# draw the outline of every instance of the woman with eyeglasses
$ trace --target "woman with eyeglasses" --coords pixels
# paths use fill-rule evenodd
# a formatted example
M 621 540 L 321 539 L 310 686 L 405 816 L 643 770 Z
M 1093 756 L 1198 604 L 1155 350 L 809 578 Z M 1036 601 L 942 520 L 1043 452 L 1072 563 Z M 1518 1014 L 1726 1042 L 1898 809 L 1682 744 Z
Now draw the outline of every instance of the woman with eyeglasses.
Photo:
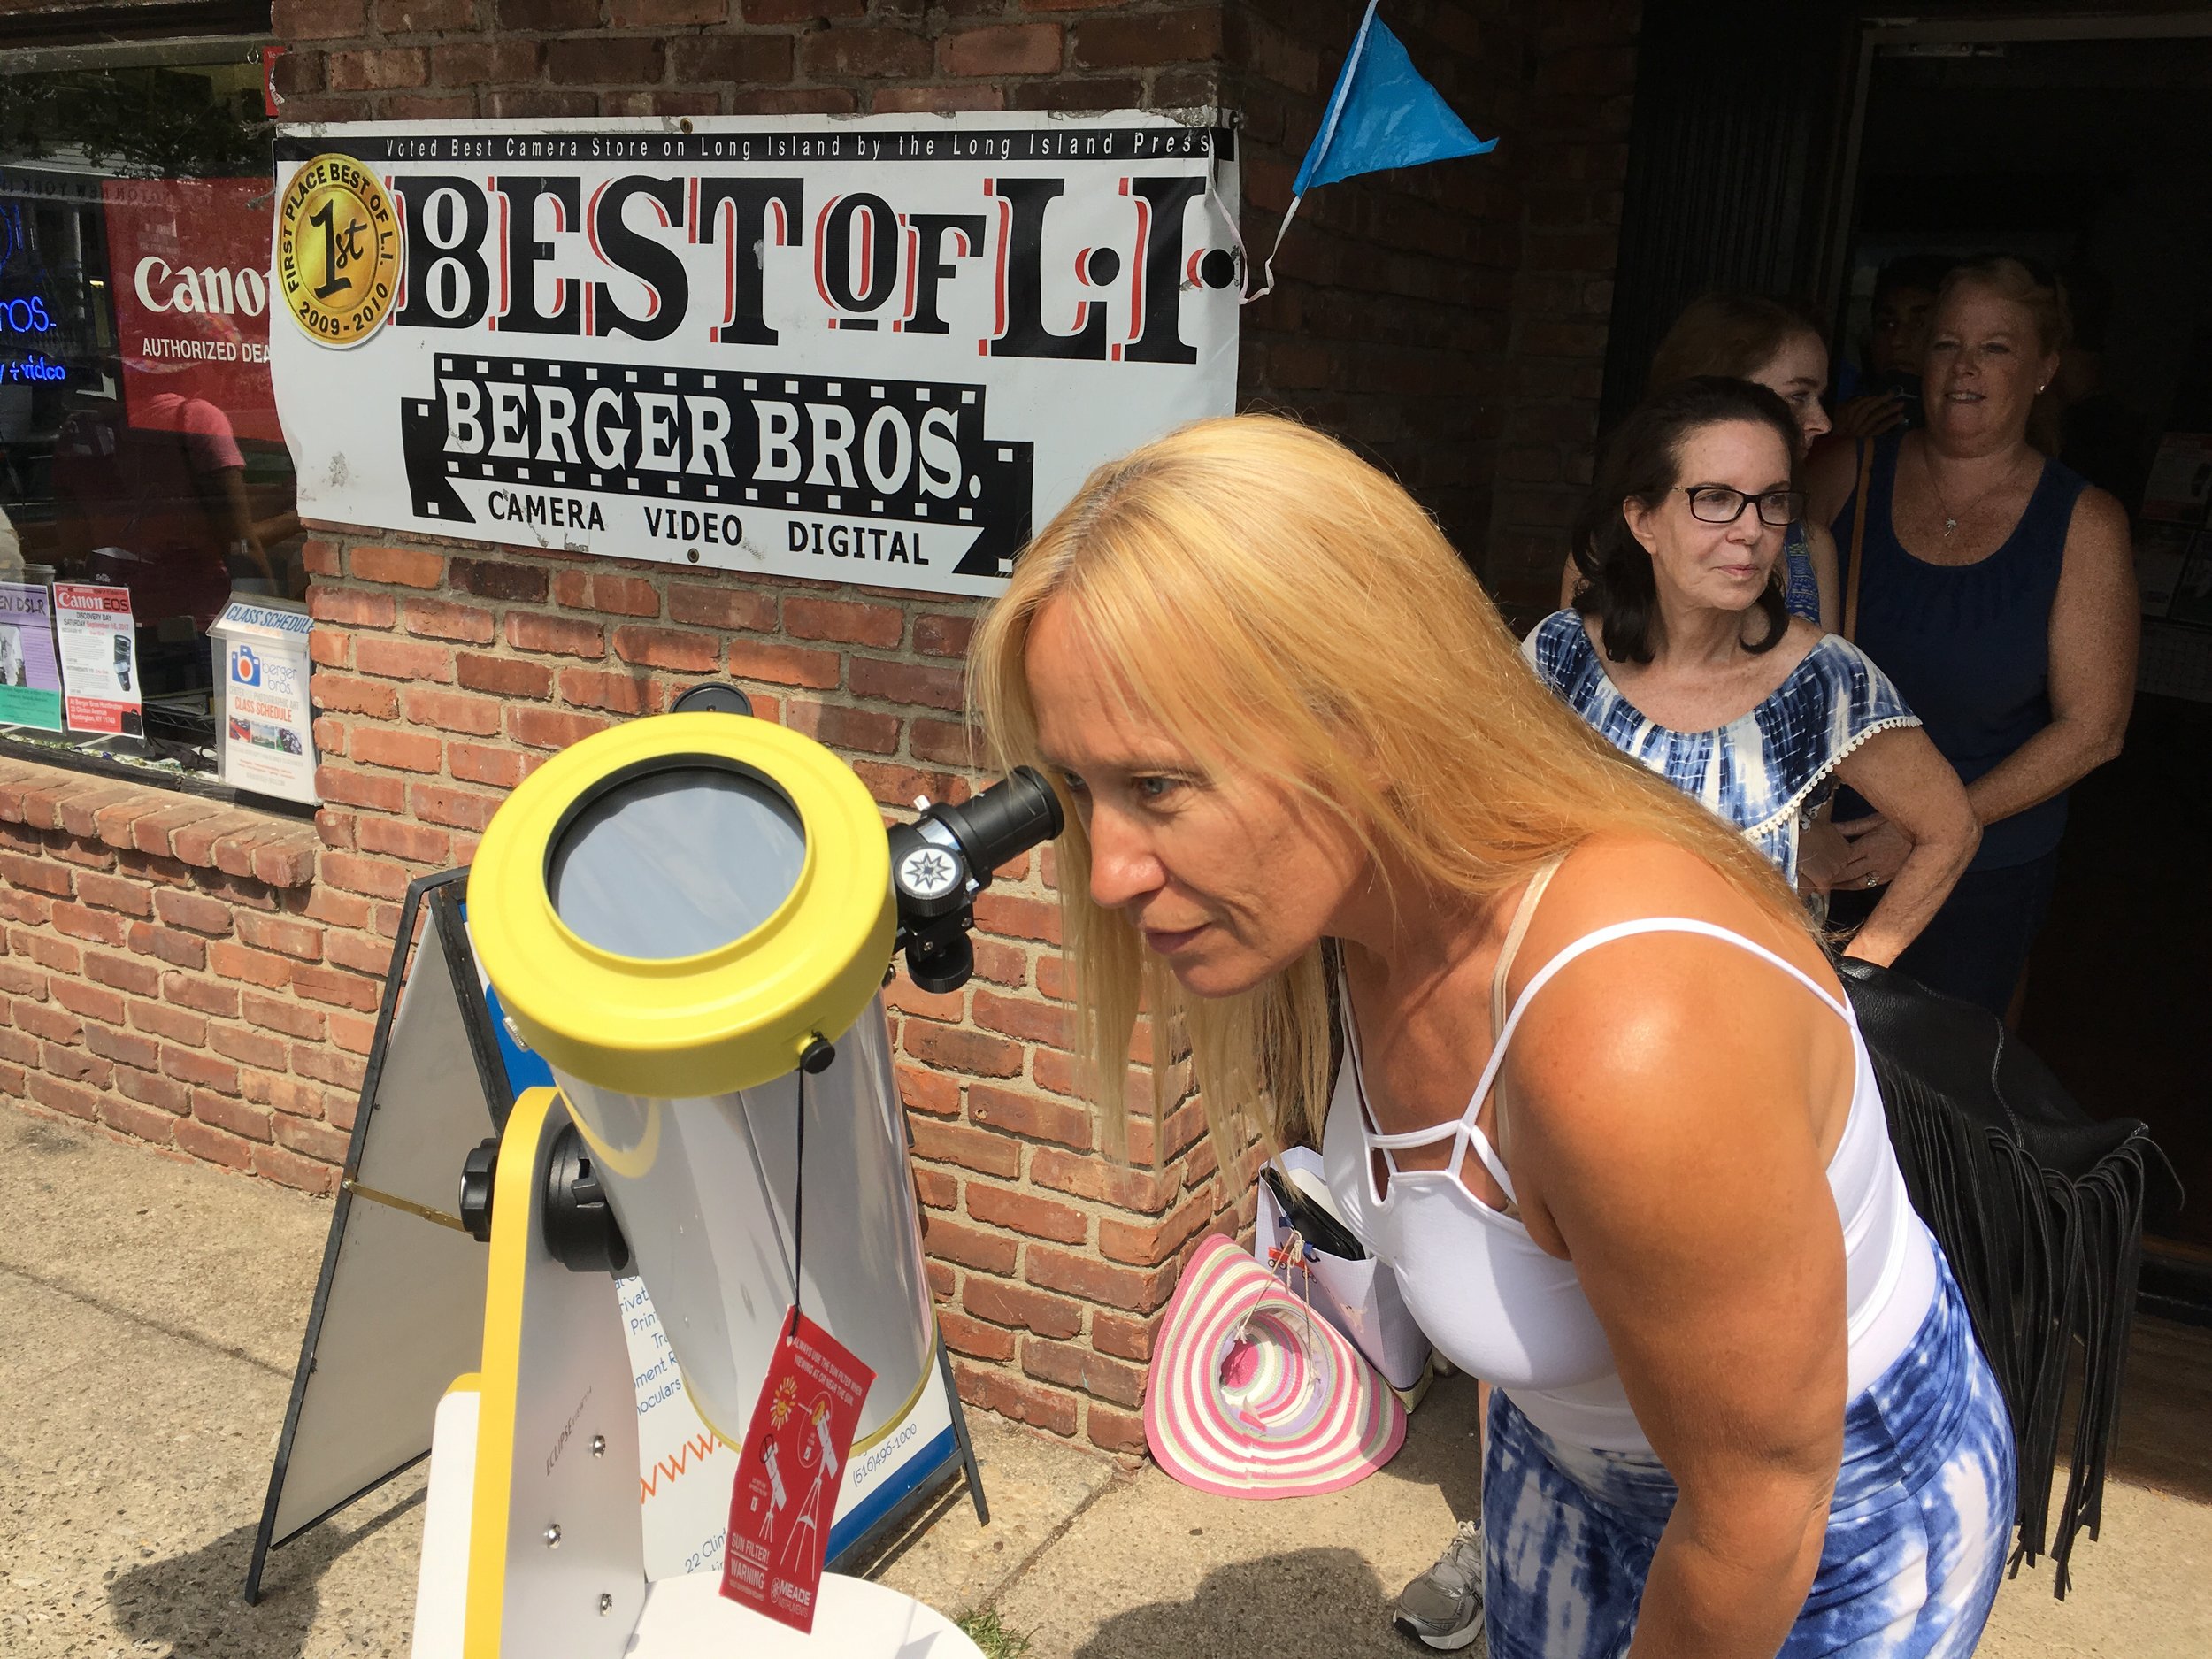
M 2051 898 L 2070 786 L 2119 752 L 2132 702 L 2139 625 L 2128 521 L 2120 503 L 2030 442 L 2031 417 L 2068 343 L 2068 316 L 2055 280 L 2016 258 L 1995 255 L 1962 263 L 1944 281 L 1924 357 L 1925 427 L 1822 456 L 1812 474 L 1816 505 L 1845 550 L 1846 614 L 1856 613 L 1853 638 L 1895 680 L 1947 762 L 1956 769 L 1982 832 L 1979 851 L 1942 908 L 1896 965 L 1925 986 L 2006 1016 Z M 1870 807 L 1840 798 L 1834 818 L 1854 848 L 1835 889 L 1835 920 L 1884 915 L 1883 887 L 1904 878 L 1913 851 L 1909 833 L 1870 795 Z M 1855 543 L 1863 566 L 1854 587 L 1847 552 Z
M 1572 549 L 1579 583 L 1575 604 L 1539 624 L 1524 648 L 1540 674 L 1591 727 L 1738 828 L 1794 884 L 1801 826 L 1831 776 L 1839 777 L 1898 830 L 1903 852 L 1886 893 L 1848 947 L 1849 954 L 1888 966 L 1935 913 L 1972 856 L 1979 835 L 1963 789 L 1889 679 L 1856 647 L 1788 612 L 1772 575 L 1788 530 L 1806 507 L 1793 473 L 1800 429 L 1787 405 L 1768 388 L 1718 377 L 1698 377 L 1661 389 L 1630 416 L 1610 441 Z
M 1801 458 L 1830 429 L 1830 419 L 1822 400 L 1828 388 L 1829 354 L 1820 334 L 1806 318 L 1781 303 L 1755 295 L 1717 291 L 1693 300 L 1678 316 L 1653 356 L 1647 384 L 1655 388 L 1698 376 L 1723 376 L 1750 381 L 1773 390 L 1788 407 L 1798 429 L 1794 453 Z M 1824 527 L 1802 518 L 1786 527 L 1779 580 L 1788 611 L 1831 631 L 1840 626 L 1836 549 Z M 1562 608 L 1572 606 L 1582 578 L 1571 557 L 1563 573 Z

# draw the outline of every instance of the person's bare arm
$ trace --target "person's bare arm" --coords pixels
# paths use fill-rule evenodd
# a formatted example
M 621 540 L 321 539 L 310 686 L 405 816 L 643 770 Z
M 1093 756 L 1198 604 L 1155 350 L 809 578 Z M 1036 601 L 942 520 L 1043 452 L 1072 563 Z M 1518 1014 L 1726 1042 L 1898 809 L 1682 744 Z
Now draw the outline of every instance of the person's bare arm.
M 1890 728 L 1868 739 L 1837 768 L 1839 778 L 1876 809 L 1878 821 L 1862 818 L 1855 822 L 1870 827 L 1857 835 L 1838 885 L 1848 888 L 1872 874 L 1887 887 L 1845 953 L 1885 966 L 1891 965 L 1939 910 L 1979 846 L 1981 829 L 1957 773 L 1918 726 Z M 1897 837 L 1902 853 L 1879 838 Z
M 1809 501 L 1808 522 L 1825 527 L 1832 526 L 1855 487 L 1860 457 L 1860 444 L 1830 435 L 1816 444 L 1803 470 Z
M 2120 753 L 2132 705 L 2139 636 L 2139 601 L 2127 518 L 2118 502 L 2101 489 L 2085 489 L 2074 510 L 2049 623 L 2048 692 L 2053 720 L 1967 789 L 1978 820 L 1987 826 L 2050 799 Z
M 1573 609 L 1576 594 L 1584 584 L 1571 553 L 1566 560 L 1562 574 L 1559 609 Z
M 1848 1359 L 1843 1238 L 1808 1104 L 1816 1090 L 1843 1088 L 1842 1022 L 1797 983 L 1747 953 L 1712 940 L 1664 934 L 1614 942 L 1571 964 L 1533 1005 L 1512 1051 L 1513 1170 L 1532 1229 L 1556 1230 L 1606 1333 L 1637 1419 L 1681 1490 L 1644 1587 L 1631 1655 L 1639 1659 L 1770 1659 L 1797 1617 L 1817 1568 L 1841 1452 Z M 1653 908 L 1685 909 L 1659 894 Z

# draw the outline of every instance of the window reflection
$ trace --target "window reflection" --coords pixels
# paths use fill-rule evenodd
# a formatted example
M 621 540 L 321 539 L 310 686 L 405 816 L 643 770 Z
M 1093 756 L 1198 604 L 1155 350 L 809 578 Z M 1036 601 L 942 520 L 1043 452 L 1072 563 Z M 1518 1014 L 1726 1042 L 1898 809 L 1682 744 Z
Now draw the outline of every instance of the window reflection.
M 273 206 L 258 65 L 241 60 L 11 75 L 0 60 L 0 583 L 95 582 L 128 589 L 144 712 L 143 738 L 104 739 L 103 748 L 197 770 L 212 764 L 209 628 L 234 594 L 299 598 L 306 588 L 291 468 L 276 419 L 266 361 L 271 311 L 266 273 Z

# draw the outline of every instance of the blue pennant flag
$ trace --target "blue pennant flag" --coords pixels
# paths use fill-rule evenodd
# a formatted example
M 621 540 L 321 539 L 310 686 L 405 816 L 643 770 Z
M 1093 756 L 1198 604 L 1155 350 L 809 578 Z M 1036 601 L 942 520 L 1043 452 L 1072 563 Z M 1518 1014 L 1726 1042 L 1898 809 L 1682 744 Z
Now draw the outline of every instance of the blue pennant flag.
M 1375 0 L 1371 0 L 1336 81 L 1318 133 L 1296 176 L 1293 194 L 1365 173 L 1490 152 L 1498 141 L 1479 139 L 1413 66 L 1403 45 L 1377 16 Z

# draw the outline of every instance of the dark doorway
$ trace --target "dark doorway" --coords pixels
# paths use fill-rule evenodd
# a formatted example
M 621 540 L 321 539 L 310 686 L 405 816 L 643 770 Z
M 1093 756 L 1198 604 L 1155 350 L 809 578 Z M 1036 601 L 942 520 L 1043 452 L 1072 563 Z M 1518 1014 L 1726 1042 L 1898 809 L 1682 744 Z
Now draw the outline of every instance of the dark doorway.
M 2212 1263 L 2212 530 L 2206 527 L 2212 435 L 2212 129 L 2202 118 L 2212 94 L 2212 38 L 2006 39 L 1992 22 L 1975 38 L 1880 43 L 1868 65 L 1853 228 L 1843 265 L 1840 371 L 1859 355 L 1876 268 L 1896 255 L 2006 250 L 2033 257 L 2062 274 L 2078 319 L 2078 348 L 2062 371 L 2065 459 L 2123 500 L 2133 518 L 2145 601 L 2143 665 L 2125 754 L 2076 787 L 2052 917 L 2032 959 L 2020 1030 L 2094 1116 L 2142 1118 L 2200 1202 L 2153 1222 L 2168 1258 Z

